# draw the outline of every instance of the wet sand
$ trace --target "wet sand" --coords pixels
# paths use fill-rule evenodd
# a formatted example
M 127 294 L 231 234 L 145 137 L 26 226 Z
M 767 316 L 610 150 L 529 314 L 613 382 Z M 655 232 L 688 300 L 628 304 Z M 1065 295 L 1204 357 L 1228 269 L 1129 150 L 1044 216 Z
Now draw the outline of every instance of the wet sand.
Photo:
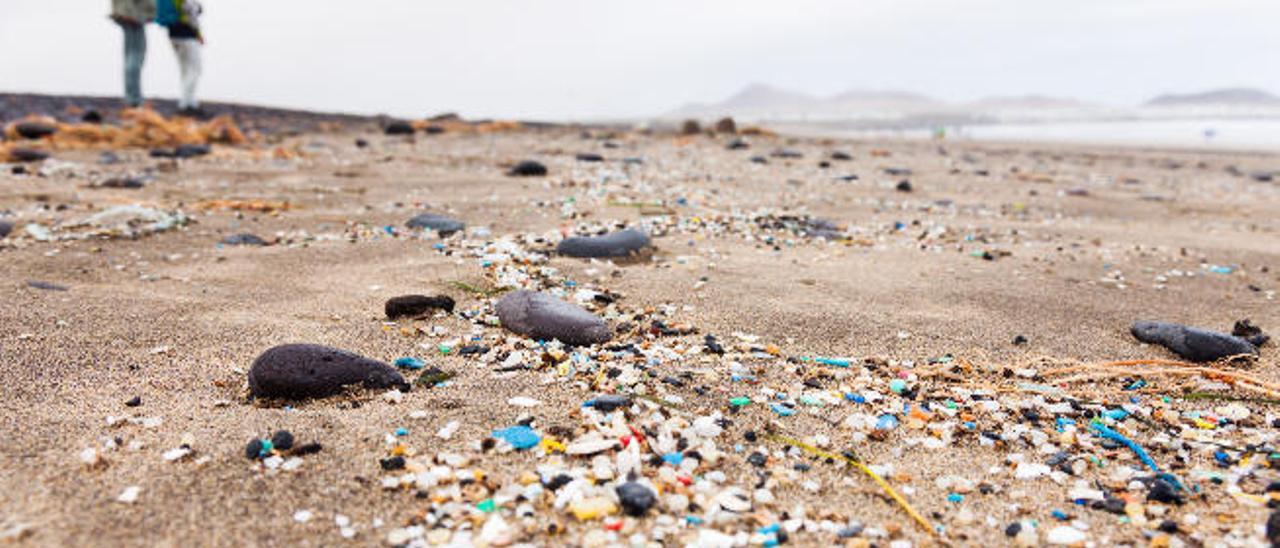
M 386 298 L 409 293 L 449 294 L 466 310 L 489 310 L 489 300 L 451 284 L 455 279 L 484 287 L 494 279 L 462 243 L 509 235 L 554 235 L 581 224 L 651 225 L 657 250 L 651 261 L 614 265 L 560 257 L 548 259 L 560 276 L 611 292 L 630 310 L 674 305 L 667 317 L 700 330 L 677 339 L 697 346 L 705 333 L 735 345 L 734 331 L 778 347 L 778 358 L 750 360 L 762 384 L 784 392 L 803 388 L 784 357 L 843 356 L 855 365 L 827 386 L 887 381 L 902 366 L 950 355 L 976 367 L 958 380 L 921 380 L 925 393 L 945 398 L 952 385 L 1004 386 L 1004 370 L 1025 367 L 1040 356 L 1084 362 L 1173 357 L 1164 350 L 1139 344 L 1127 332 L 1133 320 L 1162 319 L 1227 331 L 1241 317 L 1280 332 L 1275 293 L 1280 283 L 1280 185 L 1230 173 L 1280 167 L 1277 155 L 1056 146 L 846 141 L 752 137 L 749 151 L 725 150 L 725 138 L 624 134 L 605 140 L 562 129 L 476 135 L 446 134 L 407 140 L 366 131 L 299 135 L 280 142 L 298 158 L 277 160 L 252 148 L 215 147 L 214 155 L 175 163 L 124 150 L 120 165 L 99 166 L 96 150 L 57 153 L 62 172 L 46 177 L 0 173 L 0 209 L 19 227 L 0 251 L 0 381 L 1 386 L 0 512 L 8 523 L 28 525 L 22 541 L 34 545 L 324 545 L 385 543 L 388 532 L 411 522 L 428 504 L 411 490 L 386 491 L 379 485 L 388 434 L 403 426 L 418 453 L 465 453 L 500 486 L 511 483 L 546 459 L 540 452 L 480 453 L 478 440 L 532 412 L 541 427 L 579 424 L 579 405 L 597 392 L 550 369 L 497 374 L 491 362 L 423 350 L 476 330 L 507 345 L 503 330 L 454 315 L 389 326 L 381 311 Z M 1010 453 L 1045 458 L 1023 441 L 987 447 L 970 434 L 939 450 L 910 444 L 906 427 L 853 448 L 868 462 L 895 464 L 891 482 L 956 543 L 1004 545 L 1006 524 L 1026 518 L 1054 527 L 1049 511 L 1061 507 L 1089 525 L 1088 539 L 1101 545 L 1142 544 L 1159 519 L 1143 528 L 1065 500 L 1070 482 L 1016 480 L 1008 473 Z M 259 352 L 287 341 L 329 344 L 384 361 L 411 354 L 457 374 L 450 385 L 408 392 L 397 405 L 363 392 L 281 408 L 248 402 L 244 373 Z M 658 365 L 652 391 L 680 395 L 689 414 L 723 411 L 734 421 L 718 441 L 728 485 L 752 486 L 757 472 L 732 450 L 746 431 L 775 423 L 798 437 L 826 434 L 838 452 L 851 438 L 839 425 L 850 406 L 810 407 L 783 419 L 760 404 L 729 414 L 728 398 L 760 390 L 730 379 L 728 359 L 698 354 Z M 776 503 L 758 505 L 752 518 L 710 527 L 751 532 L 803 507 L 809 519 L 861 523 L 922 544 L 930 541 L 864 477 L 842 467 L 779 453 L 773 467 Z M 21 234 L 25 223 L 55 224 L 116 205 L 136 203 L 189 214 L 188 226 L 140 238 L 38 243 Z M 1261 540 L 1268 509 L 1247 506 L 1209 483 L 1208 496 L 1168 510 L 1168 516 L 1199 515 L 1181 538 Z M 507 517 L 515 541 L 544 545 L 583 545 L 603 526 L 536 504 L 536 518 Z M 246 441 L 282 428 L 325 447 L 294 472 L 266 472 L 242 455 Z M 769 243 L 745 219 L 763 209 L 830 219 L 846 230 L 848 242 L 828 242 L 777 231 Z M 443 240 L 452 256 L 432 247 L 441 239 L 385 232 L 423 210 L 444 213 L 490 231 Z M 196 209 L 194 204 L 215 199 L 288 201 L 292 208 L 272 213 Z M 999 488 L 954 504 L 934 479 L 955 474 Z M 155 178 L 141 190 L 89 188 L 91 180 L 152 168 Z M 1223 433 L 1232 443 L 1274 441 L 1271 406 L 1249 403 L 1262 434 Z M 1117 382 L 1066 387 L 1069 393 L 1121 402 L 1129 397 Z M 104 453 L 106 468 L 87 469 L 76 455 L 112 437 L 125 447 Z M 548 177 L 507 178 L 504 167 L 530 157 L 548 165 Z M 277 242 L 269 247 L 222 247 L 218 240 L 243 231 Z M 1273 381 L 1280 377 L 1272 345 L 1248 372 Z M 683 370 L 707 388 L 702 394 L 655 380 Z M 792 545 L 844 543 L 828 532 L 798 531 Z M 159 426 L 108 425 L 108 417 L 160 417 Z M 803 158 L 747 161 L 781 146 L 802 153 Z M 192 440 L 193 457 L 167 463 L 160 454 Z M 626 520 L 622 537 L 656 527 L 653 517 Z M 1280 476 L 1263 467 L 1248 484 L 1251 493 Z M 344 541 L 333 515 L 349 516 L 357 535 Z M 1186 466 L 1213 468 L 1212 455 L 1197 450 Z M 536 397 L 543 404 L 527 410 L 507 403 L 514 396 Z M 433 434 L 452 419 L 462 426 L 448 442 Z M 667 542 L 693 541 L 698 526 L 687 524 Z M 708 230 L 696 220 L 718 218 L 740 229 Z M 137 503 L 115 502 L 122 489 L 140 486 Z M 67 292 L 31 288 L 28 279 L 65 285 Z M 1176 388 L 1153 376 L 1151 399 Z M 604 163 L 575 162 L 579 152 L 599 152 Z M 866 357 L 898 365 L 872 370 L 859 364 Z M 818 166 L 835 149 L 855 158 Z M 1010 408 L 1035 394 L 1002 395 Z M 625 202 L 663 202 L 661 209 L 618 205 Z M 569 528 L 557 536 L 545 531 L 552 520 Z M 293 514 L 306 508 L 316 517 L 299 524 Z M 1177 409 L 1212 408 L 1204 402 L 1180 402 Z M 442 334 L 401 333 L 413 324 Z M 1208 265 L 1231 265 L 1232 274 L 1215 274 Z M 910 176 L 886 175 L 889 167 L 911 169 Z M 999 418 L 982 417 L 983 428 L 999 427 Z M 558 458 L 588 468 L 590 459 Z M 914 191 L 894 190 L 905 177 Z

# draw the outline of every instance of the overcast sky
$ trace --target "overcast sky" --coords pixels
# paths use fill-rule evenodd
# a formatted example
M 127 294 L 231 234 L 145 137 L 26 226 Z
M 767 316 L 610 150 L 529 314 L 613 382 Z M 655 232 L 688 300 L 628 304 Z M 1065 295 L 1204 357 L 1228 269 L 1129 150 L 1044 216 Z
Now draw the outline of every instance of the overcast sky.
M 985 96 L 1036 93 L 1117 104 L 1135 104 L 1163 91 L 1192 91 L 1225 86 L 1254 86 L 1280 93 L 1280 2 L 1269 0 L 529 0 L 205 0 L 207 47 L 203 97 L 293 107 L 414 116 L 454 110 L 470 116 L 576 119 L 654 115 L 692 101 L 717 102 L 753 81 L 824 95 L 851 89 L 904 89 L 957 101 Z M 110 0 L 0 0 L 0 91 L 118 94 L 121 86 L 120 31 L 106 19 Z M 173 97 L 177 89 L 176 62 L 162 30 L 152 26 L 144 87 L 145 93 Z

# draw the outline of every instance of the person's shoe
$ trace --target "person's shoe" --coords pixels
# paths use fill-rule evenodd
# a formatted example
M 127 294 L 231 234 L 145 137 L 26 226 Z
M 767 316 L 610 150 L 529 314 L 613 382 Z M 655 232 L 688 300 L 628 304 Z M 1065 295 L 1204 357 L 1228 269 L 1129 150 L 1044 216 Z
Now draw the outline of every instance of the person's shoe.
M 210 115 L 200 107 L 185 107 L 178 110 L 177 116 L 190 118 L 198 120 L 206 120 L 210 118 Z

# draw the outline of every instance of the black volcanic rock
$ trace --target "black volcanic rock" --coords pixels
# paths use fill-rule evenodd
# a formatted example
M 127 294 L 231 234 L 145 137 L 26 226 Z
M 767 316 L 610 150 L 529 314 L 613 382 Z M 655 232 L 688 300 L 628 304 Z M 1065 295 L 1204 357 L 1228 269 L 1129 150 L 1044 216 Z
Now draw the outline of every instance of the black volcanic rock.
M 1245 339 L 1226 334 L 1173 323 L 1148 321 L 1140 321 L 1134 323 L 1131 329 L 1133 336 L 1142 342 L 1161 345 L 1183 358 L 1195 362 L 1207 362 L 1237 355 L 1257 353 L 1257 348 Z
M 247 377 L 253 397 L 296 399 L 323 397 L 337 393 L 350 384 L 360 384 L 367 388 L 399 388 L 407 390 L 409 386 L 403 377 L 391 365 L 336 348 L 312 344 L 287 344 L 268 349 L 253 362 Z

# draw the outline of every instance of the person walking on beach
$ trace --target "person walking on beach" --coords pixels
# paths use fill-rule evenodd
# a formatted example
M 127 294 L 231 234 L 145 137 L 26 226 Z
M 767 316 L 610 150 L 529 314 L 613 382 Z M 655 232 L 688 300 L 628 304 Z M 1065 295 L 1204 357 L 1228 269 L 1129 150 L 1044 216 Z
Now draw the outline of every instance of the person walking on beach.
M 202 118 L 204 114 L 196 98 L 196 90 L 202 71 L 201 49 L 204 41 L 200 28 L 199 21 L 203 8 L 197 0 L 155 0 L 157 12 L 157 23 L 167 28 L 171 42 L 180 66 L 181 78 L 181 97 L 178 103 L 179 115 Z
M 156 6 L 153 0 L 112 0 L 111 18 L 122 28 L 124 36 L 124 60 L 125 102 L 130 107 L 139 107 L 142 103 L 141 76 L 146 53 L 145 25 L 156 17 Z

